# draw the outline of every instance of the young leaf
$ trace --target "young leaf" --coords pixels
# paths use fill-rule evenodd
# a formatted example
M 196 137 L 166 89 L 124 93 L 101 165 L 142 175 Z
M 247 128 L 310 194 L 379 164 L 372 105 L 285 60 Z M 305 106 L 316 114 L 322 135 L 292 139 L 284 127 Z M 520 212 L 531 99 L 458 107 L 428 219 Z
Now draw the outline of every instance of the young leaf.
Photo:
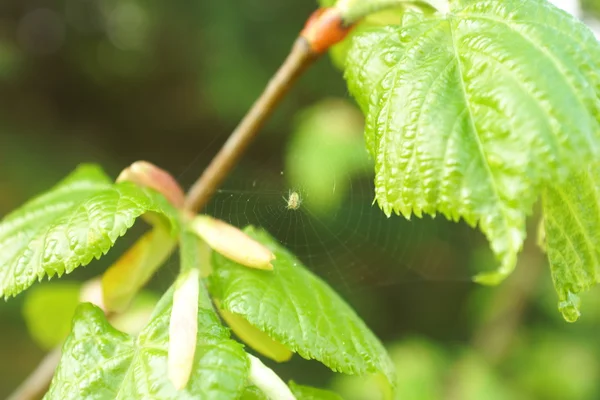
M 137 337 L 130 336 L 114 329 L 106 320 L 101 310 L 87 303 L 80 306 L 74 320 L 73 330 L 65 343 L 61 360 L 46 398 L 63 400 L 76 399 L 198 399 L 238 399 L 247 383 L 248 361 L 242 346 L 230 339 L 227 330 L 220 323 L 214 311 L 199 301 L 197 348 L 190 381 L 183 390 L 177 391 L 167 377 L 167 364 L 168 334 L 173 290 L 170 290 L 160 301 L 150 321 Z
M 121 311 L 127 307 L 140 289 L 150 279 L 157 268 L 161 266 L 173 251 L 176 241 L 169 232 L 166 231 L 158 224 L 150 231 L 145 234 L 116 261 L 102 276 L 102 284 L 104 303 L 107 310 L 112 311 Z
M 248 226 L 244 231 L 250 236 L 269 248 L 275 255 L 273 271 L 261 271 L 243 267 L 215 252 L 213 256 L 213 273 L 211 277 L 211 289 L 223 309 L 243 317 L 251 324 L 306 359 L 316 359 L 335 371 L 351 374 L 384 373 L 391 383 L 395 381 L 393 367 L 385 350 L 379 341 L 352 309 L 324 282 L 305 268 L 295 257 L 279 245 L 277 241 L 263 231 Z
M 397 212 L 405 216 L 442 213 L 449 219 L 457 220 L 462 217 L 473 226 L 478 224 L 487 237 L 501 264 L 497 273 L 480 275 L 475 279 L 484 283 L 497 283 L 512 271 L 525 236 L 525 219 L 545 182 L 563 180 L 578 166 L 591 160 L 598 154 L 600 102 L 596 91 L 600 86 L 600 48 L 594 36 L 582 23 L 543 0 L 520 1 L 459 0 L 450 2 L 450 12 L 429 17 L 406 11 L 402 25 L 370 30 L 355 37 L 347 61 L 346 75 L 349 87 L 367 116 L 366 127 L 367 146 L 376 161 L 376 199 L 386 214 Z
M 0 296 L 9 297 L 17 294 L 45 276 L 51 277 L 71 272 L 80 265 L 85 265 L 106 253 L 120 236 L 124 234 L 133 224 L 136 218 L 147 212 L 155 212 L 168 218 L 174 231 L 177 226 L 177 214 L 175 209 L 159 194 L 149 189 L 142 189 L 130 183 L 113 184 L 100 168 L 92 165 L 83 165 L 49 191 L 33 200 L 4 218 L 0 226 Z
M 245 344 L 264 356 L 276 361 L 281 362 L 287 361 L 291 358 L 293 353 L 285 346 L 269 337 L 269 336 L 252 325 L 240 315 L 234 314 L 219 308 L 219 314 L 229 327 Z
M 550 185 L 543 193 L 543 209 L 545 236 L 545 249 L 548 255 L 552 276 L 559 300 L 559 309 L 567 321 L 574 322 L 580 316 L 578 293 L 589 289 L 600 282 L 600 212 L 600 165 L 596 163 L 591 166 L 582 173 L 576 174 L 563 184 Z

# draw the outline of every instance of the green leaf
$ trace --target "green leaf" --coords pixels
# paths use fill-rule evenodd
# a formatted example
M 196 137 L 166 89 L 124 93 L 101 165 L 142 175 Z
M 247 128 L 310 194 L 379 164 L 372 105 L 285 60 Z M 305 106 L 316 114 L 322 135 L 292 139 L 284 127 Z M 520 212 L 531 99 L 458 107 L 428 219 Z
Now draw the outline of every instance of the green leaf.
M 253 238 L 269 248 L 276 255 L 273 271 L 261 271 L 242 266 L 218 254 L 213 252 L 213 271 L 210 288 L 223 309 L 243 317 L 251 324 L 306 359 L 316 359 L 335 371 L 351 374 L 361 374 L 383 372 L 390 382 L 395 382 L 393 366 L 385 350 L 379 341 L 352 309 L 324 282 L 305 268 L 298 260 L 263 230 L 247 227 L 244 231 Z
M 242 395 L 241 400 L 269 400 L 267 396 L 258 388 L 255 386 L 250 386 L 246 387 Z
M 74 320 L 73 330 L 65 343 L 61 360 L 46 398 L 63 400 L 74 399 L 220 399 L 236 399 L 240 397 L 247 382 L 248 370 L 248 360 L 242 346 L 230 339 L 227 329 L 221 325 L 214 311 L 199 301 L 197 346 L 192 374 L 185 389 L 176 391 L 167 377 L 167 356 L 169 323 L 173 290 L 170 290 L 160 301 L 150 321 L 137 337 L 130 336 L 115 329 L 107 322 L 101 310 L 87 303 L 80 306 Z
M 104 305 L 108 311 L 121 311 L 127 307 L 140 289 L 145 285 L 157 268 L 161 266 L 172 253 L 176 243 L 175 239 L 158 224 L 150 231 L 146 233 L 117 260 L 102 276 L 102 282 Z
M 297 400 L 343 400 L 338 394 L 327 390 L 319 389 L 307 386 L 299 385 L 292 381 L 290 381 L 289 386 L 295 396 Z
M 0 226 L 0 296 L 9 297 L 17 294 L 45 276 L 51 277 L 71 272 L 80 265 L 86 265 L 107 252 L 119 237 L 123 235 L 139 216 L 150 211 L 167 217 L 174 232 L 178 226 L 176 210 L 159 194 L 149 189 L 140 188 L 130 183 L 113 184 L 100 168 L 92 165 L 83 165 L 49 191 L 34 199 L 4 218 Z
M 355 37 L 347 62 L 346 76 L 350 90 L 367 116 L 366 145 L 376 161 L 376 200 L 387 215 L 393 212 L 406 216 L 441 213 L 453 220 L 464 218 L 471 226 L 480 225 L 500 263 L 498 272 L 480 275 L 475 279 L 484 283 L 498 283 L 513 270 L 525 236 L 525 219 L 546 182 L 563 180 L 578 166 L 591 160 L 598 155 L 600 102 L 596 92 L 600 86 L 600 48 L 594 36 L 582 23 L 543 0 L 520 1 L 458 0 L 452 2 L 449 14 L 429 17 L 406 11 L 402 25 L 370 30 Z
M 545 236 L 545 249 L 548 255 L 552 276 L 559 300 L 559 309 L 567 321 L 574 322 L 580 317 L 578 293 L 588 290 L 600 281 L 600 164 L 594 164 L 581 173 L 576 174 L 563 184 L 551 185 L 543 192 L 543 209 Z
M 287 361 L 291 358 L 293 353 L 285 346 L 269 337 L 267 334 L 253 326 L 245 319 L 239 315 L 231 313 L 223 309 L 219 309 L 220 315 L 230 329 L 247 345 L 259 353 L 269 358 L 278 362 L 283 362 Z
M 23 314 L 29 333 L 38 345 L 46 350 L 50 350 L 59 344 L 66 338 L 70 331 L 73 316 L 77 307 L 80 303 L 80 292 L 81 286 L 79 283 L 67 282 L 56 282 L 58 283 L 48 284 L 38 286 L 27 292 L 23 307 Z

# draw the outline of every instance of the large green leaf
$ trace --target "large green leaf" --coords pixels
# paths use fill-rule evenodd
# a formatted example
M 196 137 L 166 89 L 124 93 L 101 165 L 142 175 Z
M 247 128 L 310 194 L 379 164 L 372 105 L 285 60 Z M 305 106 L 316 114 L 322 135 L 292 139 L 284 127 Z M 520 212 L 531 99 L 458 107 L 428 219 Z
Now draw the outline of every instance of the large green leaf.
M 80 265 L 85 265 L 106 253 L 120 236 L 124 234 L 133 224 L 136 218 L 147 212 L 154 212 L 169 218 L 173 228 L 177 227 L 177 212 L 161 195 L 149 189 L 144 189 L 129 183 L 114 184 L 97 166 L 83 165 L 49 191 L 32 200 L 6 217 L 0 224 L 0 296 L 9 297 L 17 294 L 45 276 L 51 277 L 71 272 Z
M 600 165 L 594 164 L 583 172 L 575 175 L 562 185 L 551 185 L 545 191 L 543 197 L 543 207 L 545 238 L 545 249 L 549 258 L 553 281 L 559 297 L 559 309 L 567 321 L 576 321 L 580 314 L 578 293 L 589 289 L 600 282 Z
M 269 248 L 277 257 L 273 262 L 274 271 L 263 271 L 244 267 L 214 252 L 213 269 L 210 288 L 224 310 L 241 316 L 254 326 L 307 359 L 317 359 L 335 371 L 351 374 L 360 374 L 382 372 L 393 383 L 395 378 L 392 364 L 385 350 L 379 341 L 352 309 L 324 282 L 305 268 L 300 262 L 264 231 L 249 226 L 244 230 L 250 236 Z
M 441 213 L 453 220 L 463 218 L 472 226 L 478 225 L 487 237 L 501 265 L 497 272 L 479 275 L 476 279 L 485 283 L 497 283 L 512 271 L 525 236 L 525 219 L 546 182 L 565 179 L 573 169 L 598 155 L 600 126 L 598 122 L 600 107 L 597 91 L 600 87 L 600 48 L 592 33 L 582 23 L 543 0 L 520 1 L 458 0 L 450 3 L 450 12 L 429 17 L 417 13 L 405 12 L 402 25 L 373 29 L 356 36 L 348 56 L 346 74 L 349 88 L 367 116 L 366 129 L 367 146 L 376 161 L 376 200 L 387 215 L 395 212 L 405 216 Z
M 167 377 L 167 357 L 169 324 L 173 290 L 170 290 L 160 301 L 150 321 L 137 337 L 130 336 L 115 329 L 107 322 L 101 310 L 87 303 L 80 306 L 74 320 L 73 329 L 63 348 L 63 355 L 46 398 L 63 400 L 74 399 L 198 399 L 236 399 L 240 397 L 246 385 L 248 373 L 248 360 L 241 345 L 230 339 L 227 329 L 222 326 L 213 310 L 208 308 L 203 298 L 199 301 L 197 345 L 191 378 L 184 389 L 177 392 Z

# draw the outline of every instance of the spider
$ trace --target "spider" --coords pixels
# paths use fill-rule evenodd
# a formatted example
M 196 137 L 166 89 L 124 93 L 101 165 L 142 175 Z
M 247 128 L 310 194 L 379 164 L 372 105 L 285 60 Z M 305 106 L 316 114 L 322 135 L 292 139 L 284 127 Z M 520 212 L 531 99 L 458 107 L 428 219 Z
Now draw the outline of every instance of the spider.
M 289 192 L 289 196 L 287 198 L 283 197 L 286 202 L 286 209 L 291 210 L 298 210 L 302 203 L 302 199 L 299 193 L 295 191 L 290 190 Z

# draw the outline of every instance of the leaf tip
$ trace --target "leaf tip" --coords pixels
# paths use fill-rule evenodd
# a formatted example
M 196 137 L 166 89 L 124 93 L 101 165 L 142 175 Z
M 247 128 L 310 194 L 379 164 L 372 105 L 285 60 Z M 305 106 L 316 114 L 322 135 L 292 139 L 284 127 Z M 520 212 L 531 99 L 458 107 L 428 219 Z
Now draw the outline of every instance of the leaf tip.
M 581 301 L 578 295 L 569 291 L 567 293 L 566 299 L 560 301 L 558 307 L 565 320 L 572 323 L 577 321 L 581 315 L 580 308 Z
M 477 274 L 473 279 L 474 282 L 484 285 L 491 286 L 495 286 L 499 284 L 506 279 L 511 272 L 504 269 L 505 268 L 501 268 L 496 271 L 490 272 L 485 272 Z

